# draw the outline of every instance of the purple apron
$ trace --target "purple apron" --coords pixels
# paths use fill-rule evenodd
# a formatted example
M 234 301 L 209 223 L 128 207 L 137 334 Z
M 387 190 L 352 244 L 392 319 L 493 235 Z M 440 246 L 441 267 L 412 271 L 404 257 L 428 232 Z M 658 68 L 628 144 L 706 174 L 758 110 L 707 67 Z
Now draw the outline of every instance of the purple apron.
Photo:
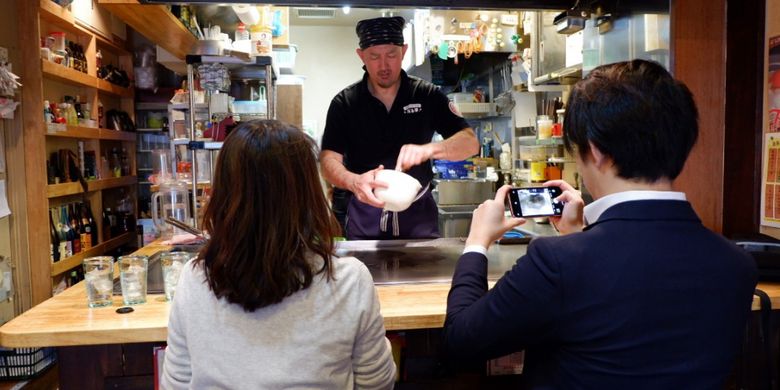
M 388 212 L 359 201 L 356 196 L 351 197 L 347 211 L 346 223 L 347 239 L 354 240 L 407 239 L 436 238 L 440 237 L 438 226 L 438 209 L 430 189 L 404 212 Z

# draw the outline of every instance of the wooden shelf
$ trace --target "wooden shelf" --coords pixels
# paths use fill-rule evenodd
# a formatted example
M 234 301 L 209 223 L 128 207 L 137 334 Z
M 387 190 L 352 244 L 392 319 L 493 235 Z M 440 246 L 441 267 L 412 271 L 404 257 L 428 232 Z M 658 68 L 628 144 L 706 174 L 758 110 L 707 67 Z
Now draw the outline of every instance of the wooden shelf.
M 68 27 L 73 33 L 80 32 L 75 26 L 75 18 L 71 12 L 66 8 L 62 7 L 50 0 L 40 0 L 40 17 L 50 22 L 62 27 Z
M 42 59 L 42 69 L 45 76 L 61 82 L 77 86 L 91 88 L 96 88 L 104 92 L 121 97 L 130 98 L 134 96 L 134 89 L 130 88 L 124 88 L 113 84 L 105 80 L 94 77 L 89 75 L 47 60 Z
M 44 76 L 61 82 L 80 87 L 95 88 L 97 85 L 97 78 L 89 75 L 50 61 L 42 59 L 42 68 Z
M 51 276 L 53 277 L 64 273 L 80 265 L 86 257 L 99 256 L 106 252 L 114 249 L 131 241 L 135 237 L 135 232 L 128 232 L 92 247 L 84 251 L 78 253 L 72 256 L 51 264 Z
M 18 36 L 37 44 L 19 46 L 20 68 L 29 70 L 25 75 L 24 101 L 34 104 L 22 104 L 22 114 L 26 120 L 22 132 L 24 143 L 9 161 L 12 167 L 9 172 L 27 172 L 26 206 L 18 215 L 28 229 L 23 240 L 30 253 L 25 253 L 29 266 L 29 278 L 20 294 L 29 295 L 29 303 L 33 305 L 41 302 L 52 294 L 52 289 L 62 277 L 75 267 L 79 267 L 85 257 L 100 255 L 125 243 L 134 243 L 135 232 L 131 232 L 99 244 L 74 256 L 55 263 L 50 262 L 50 248 L 47 244 L 48 208 L 81 201 L 88 201 L 95 212 L 116 202 L 120 191 L 126 191 L 133 211 L 138 209 L 136 166 L 138 135 L 135 131 L 123 132 L 105 128 L 78 126 L 47 126 L 41 112 L 40 103 L 62 95 L 81 96 L 96 110 L 101 100 L 105 110 L 121 110 L 132 113 L 135 105 L 133 84 L 126 89 L 96 77 L 96 54 L 99 49 L 104 55 L 106 61 L 127 69 L 132 67 L 132 51 L 125 42 L 110 33 L 111 19 L 116 17 L 105 7 L 107 12 L 95 12 L 87 19 L 81 19 L 68 7 L 63 8 L 51 0 L 27 0 L 17 2 L 15 15 L 19 27 Z M 83 141 L 100 157 L 115 147 L 127 148 L 127 164 L 134 169 L 131 176 L 86 181 L 86 191 L 79 182 L 46 185 L 46 160 L 50 151 L 69 146 L 73 149 L 76 141 Z M 89 74 L 41 58 L 38 42 L 54 31 L 64 31 L 67 39 L 82 44 L 89 69 Z M 137 18 L 148 18 L 148 8 L 135 1 L 136 7 L 131 12 L 137 12 Z M 157 20 L 149 20 L 148 24 L 160 30 L 168 28 Z M 103 221 L 97 220 L 98 230 L 102 229 Z M 166 7 L 161 5 L 152 7 L 161 10 Z M 182 45 L 187 52 L 191 45 Z M 165 36 L 165 31 L 157 31 L 161 36 Z M 174 46 L 180 42 L 169 42 Z
M 96 38 L 98 47 L 99 46 L 100 49 L 104 49 L 117 55 L 131 55 L 131 53 L 125 48 L 114 42 L 109 40 L 103 36 L 99 34 L 94 34 Z
M 130 88 L 126 88 L 115 85 L 105 80 L 101 79 L 97 79 L 97 88 L 102 91 L 106 92 L 110 94 L 122 97 L 134 97 L 134 89 Z
M 88 185 L 88 189 L 87 192 L 91 192 L 131 185 L 137 183 L 137 176 L 122 176 L 124 177 L 93 180 L 87 181 Z M 53 184 L 47 186 L 47 196 L 49 199 L 54 198 L 82 193 L 83 189 L 79 182 L 68 182 L 70 183 Z
M 45 135 L 52 137 L 74 138 L 81 139 L 89 139 L 112 140 L 131 142 L 136 142 L 136 132 L 119 131 L 101 128 L 92 128 L 77 126 L 69 126 L 66 126 L 67 130 L 63 132 L 48 133 Z
M 183 60 L 195 44 L 197 40 L 174 15 L 169 12 L 165 5 L 142 4 L 137 0 L 98 0 L 98 3 L 114 15 L 151 41 L 155 42 L 176 57 Z
M 140 102 L 136 104 L 136 110 L 165 111 L 167 111 L 169 102 L 168 104 L 167 102 L 162 103 Z

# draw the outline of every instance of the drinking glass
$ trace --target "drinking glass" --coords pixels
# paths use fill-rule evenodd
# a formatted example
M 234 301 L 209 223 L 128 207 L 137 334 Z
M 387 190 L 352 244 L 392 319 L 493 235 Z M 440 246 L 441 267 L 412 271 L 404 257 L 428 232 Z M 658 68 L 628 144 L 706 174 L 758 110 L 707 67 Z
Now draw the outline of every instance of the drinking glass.
M 112 305 L 113 283 L 113 257 L 107 256 L 100 256 L 96 257 L 91 257 L 83 259 L 83 265 L 87 294 L 88 306 L 92 308 L 103 307 Z
M 181 271 L 186 263 L 190 260 L 192 254 L 185 252 L 168 252 L 162 254 L 160 258 L 163 274 L 165 296 L 167 301 L 173 300 L 175 291 Z
M 147 278 L 148 260 L 147 256 L 128 255 L 130 256 L 120 256 L 118 260 L 120 271 L 121 288 L 124 305 L 130 305 L 141 304 L 146 302 L 147 286 Z

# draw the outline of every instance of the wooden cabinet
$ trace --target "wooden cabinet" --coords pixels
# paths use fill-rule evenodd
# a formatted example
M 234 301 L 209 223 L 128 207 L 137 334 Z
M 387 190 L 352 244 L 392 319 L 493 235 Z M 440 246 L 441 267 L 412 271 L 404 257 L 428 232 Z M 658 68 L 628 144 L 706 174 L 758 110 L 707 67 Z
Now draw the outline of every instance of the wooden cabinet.
M 123 47 L 75 18 L 70 12 L 50 0 L 20 2 L 20 36 L 36 37 L 21 44 L 23 66 L 24 90 L 22 105 L 24 121 L 25 166 L 27 181 L 26 210 L 31 281 L 30 286 L 33 305 L 50 296 L 54 287 L 72 270 L 78 268 L 85 257 L 99 255 L 135 240 L 134 225 L 129 231 L 108 236 L 101 216 L 104 208 L 115 208 L 120 199 L 130 206 L 132 215 L 136 212 L 136 182 L 135 169 L 136 133 L 114 130 L 111 125 L 99 122 L 101 111 L 105 122 L 110 110 L 120 110 L 134 116 L 134 88 L 116 85 L 98 77 L 98 56 L 104 65 L 110 64 L 127 72 L 132 80 L 132 54 Z M 98 240 L 89 248 L 55 262 L 51 261 L 49 209 L 76 202 L 89 205 L 98 230 Z M 86 151 L 94 151 L 97 174 L 84 188 L 78 181 L 52 184 L 47 179 L 47 158 L 63 148 L 78 153 L 79 145 Z M 43 58 L 36 42 L 47 37 L 52 32 L 63 32 L 67 40 L 78 43 L 83 47 L 86 60 L 86 73 Z M 77 96 L 91 108 L 84 118 L 95 122 L 69 125 L 56 129 L 48 126 L 43 114 L 44 101 L 61 102 L 64 96 Z M 112 169 L 103 169 L 115 152 L 126 156 L 123 166 L 127 168 L 124 176 L 114 175 Z

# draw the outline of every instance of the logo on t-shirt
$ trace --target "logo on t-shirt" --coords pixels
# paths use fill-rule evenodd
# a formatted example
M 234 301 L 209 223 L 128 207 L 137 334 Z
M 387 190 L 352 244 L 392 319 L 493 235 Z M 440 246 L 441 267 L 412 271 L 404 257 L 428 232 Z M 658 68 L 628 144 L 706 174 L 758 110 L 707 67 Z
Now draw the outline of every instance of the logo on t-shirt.
M 403 111 L 405 115 L 406 114 L 418 113 L 422 111 L 422 105 L 418 103 L 413 103 L 403 107 Z

